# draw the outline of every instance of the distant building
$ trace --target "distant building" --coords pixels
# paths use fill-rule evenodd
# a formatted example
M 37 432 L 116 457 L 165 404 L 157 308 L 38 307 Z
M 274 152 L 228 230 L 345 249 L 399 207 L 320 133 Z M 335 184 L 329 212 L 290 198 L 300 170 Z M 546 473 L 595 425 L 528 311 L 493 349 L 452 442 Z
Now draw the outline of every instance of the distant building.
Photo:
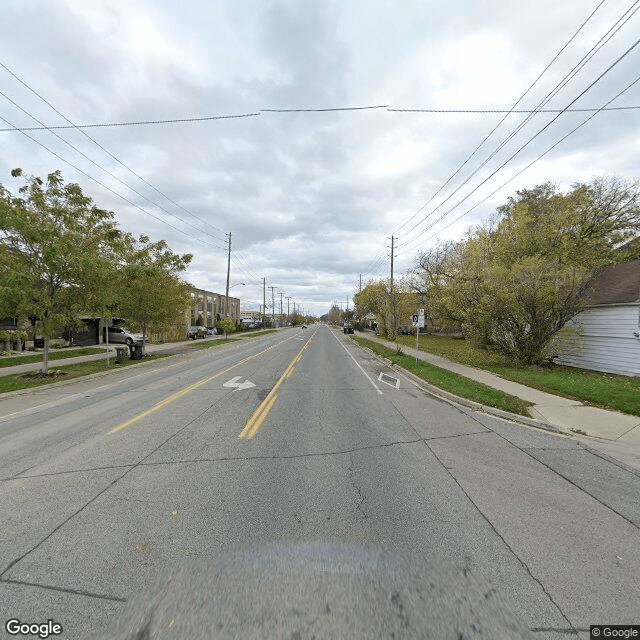
M 201 316 L 203 325 L 210 328 L 225 317 L 229 317 L 237 323 L 240 321 L 240 299 L 232 297 L 226 298 L 224 294 L 193 288 L 191 292 L 192 304 L 188 314 L 188 325 L 195 325 Z

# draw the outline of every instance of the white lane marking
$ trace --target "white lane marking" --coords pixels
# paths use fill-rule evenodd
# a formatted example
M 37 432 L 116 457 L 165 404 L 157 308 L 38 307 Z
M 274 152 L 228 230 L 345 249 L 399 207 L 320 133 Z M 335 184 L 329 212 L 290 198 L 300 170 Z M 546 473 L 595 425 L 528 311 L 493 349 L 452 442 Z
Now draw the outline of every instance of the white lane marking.
M 379 375 L 378 380 L 390 386 L 394 387 L 399 390 L 400 386 L 400 380 L 386 373 L 382 372 Z
M 223 387 L 235 388 L 235 390 L 242 390 L 250 388 L 257 386 L 247 379 L 243 382 L 239 382 L 244 377 L 240 376 L 236 376 L 223 384 Z
M 356 365 L 361 371 L 380 395 L 383 395 L 383 393 L 377 386 L 370 376 L 366 373 L 362 367 L 356 360 L 343 343 L 341 342 L 332 330 L 331 333 L 340 345 L 346 352 Z

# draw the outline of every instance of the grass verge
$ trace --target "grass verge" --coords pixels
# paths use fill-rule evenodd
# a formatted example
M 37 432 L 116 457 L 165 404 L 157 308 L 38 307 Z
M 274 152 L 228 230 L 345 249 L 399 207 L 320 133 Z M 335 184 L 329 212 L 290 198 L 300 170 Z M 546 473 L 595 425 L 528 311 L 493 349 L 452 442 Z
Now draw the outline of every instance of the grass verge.
M 360 345 L 368 348 L 421 378 L 432 385 L 461 397 L 492 407 L 531 418 L 527 408 L 532 404 L 523 400 L 464 377 L 457 374 L 422 361 L 416 362 L 415 357 L 391 350 L 378 343 L 357 336 L 352 338 Z
M 104 353 L 104 348 L 92 347 L 58 350 L 49 350 L 49 361 L 94 354 L 97 353 Z M 37 362 L 41 362 L 43 357 L 42 351 L 31 355 L 15 356 L 10 356 L 0 357 L 0 368 Z
M 640 416 L 640 379 L 557 365 L 551 368 L 514 367 L 506 362 L 499 356 L 474 347 L 465 340 L 438 336 L 420 336 L 420 350 L 447 358 L 452 361 L 490 371 L 506 379 L 557 395 L 578 400 L 591 405 L 614 410 L 633 415 Z M 415 348 L 415 338 L 400 336 L 397 342 L 409 348 Z
M 234 342 L 236 342 L 241 339 L 245 340 L 251 338 L 260 337 L 271 333 L 275 333 L 277 331 L 272 329 L 246 335 L 240 334 L 234 334 L 239 336 L 241 335 L 244 337 L 230 337 L 223 339 L 213 341 L 199 342 L 194 341 L 194 343 L 188 346 L 191 349 L 205 349 Z
M 58 367 L 50 367 L 48 377 L 39 376 L 37 371 L 15 375 L 0 376 L 0 393 L 44 386 L 55 382 L 59 382 L 81 377 L 96 373 L 118 370 L 141 361 L 125 359 L 122 363 L 116 363 L 112 358 L 108 368 L 105 360 L 92 361 Z M 162 354 L 153 354 L 144 356 L 144 362 L 168 357 Z
M 227 344 L 238 341 L 237 337 L 217 340 L 197 342 L 195 340 L 194 343 L 187 346 L 188 350 L 196 350 L 207 349 Z

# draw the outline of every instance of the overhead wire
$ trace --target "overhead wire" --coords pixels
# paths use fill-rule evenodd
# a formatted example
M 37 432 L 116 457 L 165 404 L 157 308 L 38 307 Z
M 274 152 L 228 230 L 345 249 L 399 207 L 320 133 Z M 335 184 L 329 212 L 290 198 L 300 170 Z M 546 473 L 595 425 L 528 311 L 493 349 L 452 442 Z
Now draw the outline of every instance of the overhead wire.
M 188 221 L 181 218 L 175 214 L 172 214 L 163 207 L 140 192 L 122 180 L 115 174 L 104 167 L 57 133 L 53 131 L 51 133 L 62 142 L 72 149 L 99 169 L 107 174 L 134 193 L 162 211 L 171 216 L 172 215 L 176 217 L 193 228 L 200 233 L 208 234 Z M 0 94 L 8 101 L 37 122 L 41 122 L 37 118 L 0 90 Z M 145 209 L 136 205 L 112 189 L 108 189 L 113 193 L 124 199 L 126 202 L 135 206 L 144 213 L 148 215 L 150 213 Z M 221 247 L 192 236 L 191 237 L 221 250 Z M 24 132 L 20 132 L 31 139 L 36 140 Z M 155 218 L 166 223 L 162 217 Z M 105 187 L 100 181 L 96 181 L 100 186 Z M 46 147 L 49 152 L 51 150 Z M 57 157 L 62 158 L 58 155 Z
M 590 49 L 573 67 L 538 103 L 535 108 L 535 114 L 552 99 L 587 63 L 624 25 L 639 9 L 640 0 L 635 0 L 632 4 Z M 518 134 L 531 120 L 534 114 L 530 114 L 504 138 L 492 152 L 442 201 L 429 213 L 417 223 L 413 225 L 405 234 L 407 238 L 401 246 L 407 245 L 412 240 L 409 236 L 424 222 L 449 200 L 466 184 Z M 585 21 L 578 30 L 548 65 L 543 72 L 544 73 L 558 56 L 576 36 L 601 5 L 602 1 Z M 505 120 L 506 115 L 464 162 L 456 173 L 467 163 L 485 142 Z M 432 197 L 417 213 L 423 210 L 443 188 L 441 187 Z M 542 75 L 542 73 L 519 100 L 535 85 Z M 567 106 L 558 112 L 558 116 L 566 112 Z M 415 219 L 416 214 L 410 218 Z
M 162 218 L 148 211 L 141 207 L 99 180 L 48 147 L 43 143 L 30 135 L 26 132 L 21 132 L 22 134 L 61 161 L 103 188 L 124 201 L 131 206 L 135 208 L 184 235 L 190 238 L 204 242 L 187 233 L 183 230 L 173 225 Z M 13 127 L 11 122 L 0 114 L 0 120 Z M 221 249 L 221 247 L 205 242 L 205 243 L 216 248 Z
M 430 236 L 427 240 L 434 238 L 443 231 L 481 205 L 493 196 L 549 153 L 568 138 L 585 125 L 599 113 L 599 110 L 591 115 L 578 125 L 550 146 L 541 154 L 517 172 L 479 202 L 436 232 Z M 634 86 L 640 82 L 640 76 L 639 76 L 612 98 L 606 102 L 602 109 L 616 100 Z M 403 255 L 414 249 L 407 249 L 398 254 Z M 442 218 L 432 224 L 429 229 L 433 228 Z
M 84 131 L 82 130 L 48 100 L 27 83 L 5 64 L 0 61 L 0 66 L 16 80 L 42 101 L 57 114 L 69 123 L 70 127 L 76 129 L 86 138 L 98 147 L 119 164 L 141 181 L 155 191 L 169 202 L 189 215 L 215 230 L 222 232 L 222 230 L 202 219 L 172 199 L 128 166 L 96 140 Z M 139 193 L 108 171 L 107 172 L 123 184 L 139 195 Z M 156 206 L 161 207 L 144 196 L 141 196 Z M 24 112 L 28 113 L 21 107 L 11 100 L 12 104 L 13 103 Z M 54 133 L 57 137 L 66 142 L 63 138 Z M 29 114 L 36 122 L 41 122 Z M 219 241 L 224 239 L 218 237 L 214 238 Z M 48 126 L 44 128 L 51 130 Z
M 525 142 L 523 145 L 487 177 L 472 189 L 466 196 L 446 212 L 449 213 L 463 202 L 495 175 L 534 140 L 565 113 L 566 109 L 570 107 L 583 96 L 598 82 L 608 73 L 640 43 L 640 40 L 638 40 L 630 47 L 591 83 L 542 128 Z M 467 183 L 479 170 L 483 166 L 488 162 L 488 158 L 464 181 L 444 200 L 427 215 L 410 229 L 407 233 L 411 234 L 419 225 L 423 223 Z M 421 236 L 423 232 L 420 233 L 402 243 L 398 248 L 403 248 L 416 242 Z M 496 149 L 489 159 L 493 157 L 497 153 Z M 506 139 L 509 140 L 513 137 L 513 134 Z M 498 148 L 502 148 L 506 142 L 505 142 Z
M 539 81 L 563 52 L 579 34 L 603 4 L 606 0 L 601 0 L 573 34 L 564 44 L 535 79 L 518 99 L 514 103 L 504 116 L 483 139 L 461 164 L 433 194 L 428 201 L 424 204 L 406 221 L 394 230 L 393 235 L 397 235 L 401 231 L 425 209 L 436 197 L 460 172 L 465 167 L 508 117 L 516 108 Z M 371 271 L 380 263 L 381 259 L 374 256 L 372 267 L 368 267 Z M 424 219 L 407 232 L 409 234 L 428 217 L 427 215 Z M 456 191 L 460 189 L 466 181 L 461 184 Z M 397 111 L 394 109 L 387 109 L 390 111 Z M 383 250 L 381 248 L 378 253 Z
M 504 122 L 507 118 L 541 79 L 560 56 L 580 33 L 600 8 L 604 4 L 605 0 L 601 0 L 598 4 L 582 23 L 578 28 L 556 53 L 535 79 L 515 102 L 505 115 L 482 140 L 460 165 L 433 194 L 428 201 L 424 204 L 404 223 L 395 229 L 394 235 L 399 233 L 408 224 L 417 217 L 460 172 L 471 160 Z M 408 233 L 413 230 L 414 226 Z

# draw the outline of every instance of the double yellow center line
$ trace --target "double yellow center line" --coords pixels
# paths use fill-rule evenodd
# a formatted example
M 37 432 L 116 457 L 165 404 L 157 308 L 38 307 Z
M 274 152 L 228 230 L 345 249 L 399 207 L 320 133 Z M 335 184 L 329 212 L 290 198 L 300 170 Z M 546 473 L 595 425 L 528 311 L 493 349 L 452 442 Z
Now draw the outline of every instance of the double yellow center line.
M 245 363 L 259 356 L 292 339 L 292 336 L 255 354 L 245 358 L 233 365 L 213 375 L 198 381 L 169 396 L 162 401 L 130 419 L 118 425 L 109 431 L 106 435 L 111 435 L 121 431 L 131 426 L 146 417 L 156 412 L 175 401 L 183 397 L 192 391 L 240 366 Z
M 274 405 L 277 398 L 277 392 L 283 382 L 291 376 L 296 365 L 300 360 L 304 351 L 305 351 L 311 342 L 312 336 L 305 344 L 292 361 L 266 397 L 246 423 L 245 426 L 237 437 L 242 440 L 249 440 L 254 438 L 260 428 Z

